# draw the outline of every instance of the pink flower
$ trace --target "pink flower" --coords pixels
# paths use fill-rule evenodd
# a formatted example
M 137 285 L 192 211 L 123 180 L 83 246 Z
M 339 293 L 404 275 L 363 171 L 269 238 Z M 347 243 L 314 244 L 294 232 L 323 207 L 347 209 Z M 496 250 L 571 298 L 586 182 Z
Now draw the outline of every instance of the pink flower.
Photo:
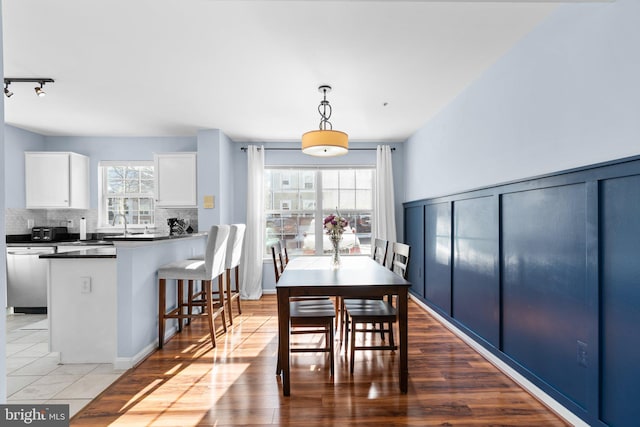
M 331 214 L 324 218 L 323 224 L 325 229 L 327 230 L 327 234 L 336 236 L 340 236 L 345 230 L 348 225 L 348 221 L 344 218 L 336 214 Z

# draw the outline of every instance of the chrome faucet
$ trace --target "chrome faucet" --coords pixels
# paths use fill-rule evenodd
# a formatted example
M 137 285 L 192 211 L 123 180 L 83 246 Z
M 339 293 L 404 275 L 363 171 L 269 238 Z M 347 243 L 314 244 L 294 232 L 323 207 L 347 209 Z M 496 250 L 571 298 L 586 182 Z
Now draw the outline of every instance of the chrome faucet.
M 114 215 L 112 223 L 112 226 L 115 226 L 116 221 L 118 217 L 122 217 L 123 218 L 124 226 L 124 233 L 125 237 L 128 233 L 127 228 L 127 219 L 125 215 L 121 213 L 119 213 Z

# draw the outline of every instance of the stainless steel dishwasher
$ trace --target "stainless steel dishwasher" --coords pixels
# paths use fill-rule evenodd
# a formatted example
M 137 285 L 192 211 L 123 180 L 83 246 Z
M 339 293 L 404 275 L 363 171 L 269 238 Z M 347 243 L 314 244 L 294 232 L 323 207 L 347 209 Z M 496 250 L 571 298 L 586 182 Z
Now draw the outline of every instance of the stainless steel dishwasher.
M 39 259 L 39 255 L 55 253 L 55 246 L 33 246 L 29 247 L 7 247 L 7 307 L 12 307 L 15 313 L 47 313 L 47 260 Z

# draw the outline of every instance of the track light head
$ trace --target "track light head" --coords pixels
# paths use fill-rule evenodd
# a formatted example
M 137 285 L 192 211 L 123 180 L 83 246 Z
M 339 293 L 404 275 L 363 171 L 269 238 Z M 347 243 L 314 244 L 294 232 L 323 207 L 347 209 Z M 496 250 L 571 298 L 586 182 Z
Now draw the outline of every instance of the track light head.
M 46 92 L 43 90 L 44 82 L 40 82 L 40 86 L 35 87 L 34 90 L 37 95 L 37 96 L 42 97 L 46 95 Z

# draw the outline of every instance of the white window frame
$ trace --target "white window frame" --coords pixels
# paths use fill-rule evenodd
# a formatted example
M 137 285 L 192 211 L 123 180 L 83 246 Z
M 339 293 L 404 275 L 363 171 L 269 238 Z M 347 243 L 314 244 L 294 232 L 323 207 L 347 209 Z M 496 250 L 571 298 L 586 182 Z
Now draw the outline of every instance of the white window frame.
M 372 204 L 370 214 L 373 218 L 373 197 L 375 197 L 375 179 L 376 169 L 375 165 L 365 165 L 349 166 L 345 165 L 335 166 L 296 166 L 270 165 L 265 167 L 265 171 L 282 170 L 287 170 L 296 171 L 306 170 L 315 172 L 315 197 L 313 201 L 313 214 L 315 218 L 324 218 L 327 212 L 335 210 L 326 208 L 322 206 L 322 197 L 323 193 L 322 182 L 322 171 L 337 170 L 343 170 L 364 169 L 373 171 L 371 192 L 372 194 Z M 296 210 L 291 209 L 292 205 L 292 201 L 288 200 L 289 210 L 275 209 L 265 210 L 267 216 L 271 213 L 280 212 L 280 217 L 283 218 L 302 213 L 308 213 L 309 211 L 300 207 Z M 323 239 L 315 239 L 315 254 L 323 254 Z M 321 235 L 324 233 L 322 221 L 315 221 L 315 236 Z M 305 190 L 307 182 L 299 183 L 300 190 Z M 271 253 L 265 253 L 264 260 L 271 260 Z M 270 187 L 271 182 L 265 182 L 265 191 Z M 263 231 L 266 236 L 266 227 L 267 223 L 265 220 Z M 290 185 L 283 186 L 284 190 L 291 189 Z M 348 211 L 350 212 L 357 211 L 355 208 Z M 288 176 L 289 184 L 292 176 Z
M 111 225 L 108 221 L 107 205 L 106 201 L 107 193 L 107 181 L 105 176 L 107 167 L 121 167 L 125 166 L 130 167 L 141 167 L 141 166 L 154 168 L 154 161 L 100 161 L 98 167 L 98 217 L 98 223 L 97 232 L 121 232 L 125 230 L 121 220 L 117 221 L 115 226 Z M 126 224 L 128 230 L 144 230 L 147 228 L 154 228 L 156 224 Z M 156 218 L 155 209 L 155 200 L 154 201 L 154 223 Z M 150 198 L 155 199 L 155 195 L 151 193 Z

